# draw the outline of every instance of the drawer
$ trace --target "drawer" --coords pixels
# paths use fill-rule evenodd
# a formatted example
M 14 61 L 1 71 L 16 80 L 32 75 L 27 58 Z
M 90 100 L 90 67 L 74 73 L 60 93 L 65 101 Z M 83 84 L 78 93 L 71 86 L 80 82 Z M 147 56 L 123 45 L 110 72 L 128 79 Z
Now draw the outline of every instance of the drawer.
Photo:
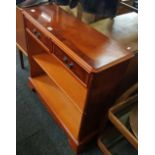
M 63 63 L 75 76 L 87 85 L 88 83 L 89 78 L 89 74 L 74 61 L 66 54 L 57 46 L 55 45 L 53 45 L 54 49 L 53 47 L 53 52 L 56 57 L 62 62 L 63 62 Z
M 34 34 L 35 38 L 39 40 L 46 46 L 47 46 L 48 49 L 49 45 L 49 41 L 48 37 L 47 37 L 35 26 L 28 20 L 26 20 L 25 24 L 26 22 L 26 27 Z

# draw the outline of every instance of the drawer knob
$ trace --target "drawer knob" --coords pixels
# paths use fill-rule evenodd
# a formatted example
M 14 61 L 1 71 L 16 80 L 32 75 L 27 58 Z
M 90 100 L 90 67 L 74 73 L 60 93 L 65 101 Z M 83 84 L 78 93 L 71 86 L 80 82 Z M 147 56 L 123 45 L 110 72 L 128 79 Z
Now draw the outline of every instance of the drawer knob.
M 40 38 L 41 35 L 40 32 L 36 32 L 35 35 L 37 38 Z
M 72 63 L 67 64 L 68 68 L 70 68 L 71 69 L 74 65 L 74 63 L 70 62 Z
M 36 29 L 34 29 L 32 30 L 36 37 L 39 38 L 40 38 L 41 35 L 39 31 L 38 33 Z
M 64 57 L 63 60 L 66 64 L 68 60 L 68 59 L 65 55 Z

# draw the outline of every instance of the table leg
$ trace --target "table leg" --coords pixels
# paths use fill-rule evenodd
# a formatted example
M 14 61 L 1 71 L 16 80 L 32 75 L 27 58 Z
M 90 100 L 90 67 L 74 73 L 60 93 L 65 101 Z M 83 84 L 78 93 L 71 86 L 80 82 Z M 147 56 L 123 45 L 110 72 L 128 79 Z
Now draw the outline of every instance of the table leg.
M 24 62 L 23 55 L 22 51 L 18 50 L 19 52 L 19 56 L 21 68 L 24 69 Z

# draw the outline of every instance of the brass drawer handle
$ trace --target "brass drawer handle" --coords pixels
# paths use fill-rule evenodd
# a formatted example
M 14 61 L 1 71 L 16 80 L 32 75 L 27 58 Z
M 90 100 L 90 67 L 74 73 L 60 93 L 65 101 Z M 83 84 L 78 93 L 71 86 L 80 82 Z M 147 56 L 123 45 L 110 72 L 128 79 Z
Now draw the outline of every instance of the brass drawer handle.
M 32 30 L 36 37 L 39 38 L 40 38 L 41 35 L 40 32 L 39 32 L 35 29 Z
M 71 69 L 74 65 L 74 63 L 72 62 L 68 63 L 68 59 L 67 56 L 64 56 L 63 58 L 63 62 L 66 64 L 69 69 Z
M 68 64 L 67 63 L 67 67 L 70 69 L 74 67 L 74 63 L 72 62 Z
M 40 38 L 41 36 L 40 32 L 36 32 L 36 34 L 35 34 L 37 38 Z

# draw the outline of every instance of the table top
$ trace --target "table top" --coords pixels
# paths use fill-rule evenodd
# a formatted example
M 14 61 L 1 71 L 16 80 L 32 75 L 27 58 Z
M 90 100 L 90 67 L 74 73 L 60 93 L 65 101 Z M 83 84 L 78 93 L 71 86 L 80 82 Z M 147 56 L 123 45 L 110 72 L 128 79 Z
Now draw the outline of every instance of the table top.
M 49 36 L 53 39 L 56 37 L 58 39 L 63 43 L 64 49 L 69 49 L 71 50 L 66 50 L 66 52 L 74 57 L 78 57 L 81 63 L 83 62 L 95 72 L 97 72 L 105 69 L 112 65 L 114 65 L 126 60 L 130 59 L 133 55 L 133 54 L 130 50 L 123 46 L 117 41 L 102 34 L 90 26 L 82 22 L 64 11 L 59 7 L 56 5 L 49 4 L 47 5 L 42 5 L 25 9 L 24 14 L 26 16 L 31 19 L 31 21 L 35 22 L 44 28 L 44 30 L 48 31 Z M 49 32 L 47 29 L 48 26 L 52 27 L 52 31 Z
M 111 18 L 104 19 L 91 24 L 91 27 L 95 28 L 96 30 L 110 38 L 114 39 L 115 40 L 120 43 L 123 47 L 130 48 L 130 51 L 134 52 L 138 50 L 138 14 L 134 12 L 130 12 L 132 13 L 128 13 L 116 16 L 114 19 L 109 19 Z

